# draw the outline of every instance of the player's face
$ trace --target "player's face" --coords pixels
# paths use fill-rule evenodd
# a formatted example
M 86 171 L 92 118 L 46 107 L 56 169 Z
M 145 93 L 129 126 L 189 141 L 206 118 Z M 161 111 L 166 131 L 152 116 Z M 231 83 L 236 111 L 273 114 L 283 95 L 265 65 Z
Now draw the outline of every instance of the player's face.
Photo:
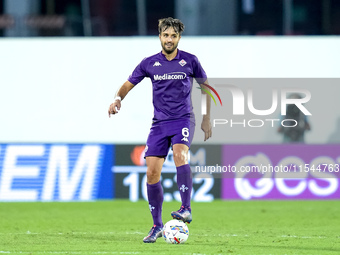
M 171 27 L 169 27 L 160 34 L 159 36 L 161 43 L 163 49 L 165 53 L 170 54 L 175 51 L 178 45 L 179 41 L 181 37 L 178 32 L 177 34 L 174 29 Z

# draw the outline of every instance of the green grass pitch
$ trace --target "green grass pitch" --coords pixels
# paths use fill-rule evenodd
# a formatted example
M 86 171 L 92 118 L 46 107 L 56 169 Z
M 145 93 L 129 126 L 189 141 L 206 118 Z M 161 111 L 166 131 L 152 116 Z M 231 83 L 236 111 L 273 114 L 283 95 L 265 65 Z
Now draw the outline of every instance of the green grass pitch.
M 253 254 L 340 254 L 340 201 L 217 201 L 210 203 L 192 203 L 193 221 L 189 226 L 190 233 L 188 241 L 184 244 L 174 245 L 168 244 L 160 237 L 155 244 L 145 244 L 141 241 L 152 225 L 151 217 L 147 202 L 143 201 L 134 203 L 123 200 L 84 202 L 20 203 L 0 203 L 0 254 Z M 163 210 L 163 222 L 171 219 L 170 212 L 179 208 L 180 204 L 176 202 L 164 203 Z

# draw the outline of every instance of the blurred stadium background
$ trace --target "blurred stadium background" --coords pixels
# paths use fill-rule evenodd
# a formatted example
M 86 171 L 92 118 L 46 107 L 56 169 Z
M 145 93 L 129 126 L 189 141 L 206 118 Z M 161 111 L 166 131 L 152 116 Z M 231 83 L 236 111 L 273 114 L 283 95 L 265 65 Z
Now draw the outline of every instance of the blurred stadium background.
M 157 35 L 157 22 L 159 18 L 171 16 L 181 19 L 187 27 L 178 47 L 197 55 L 210 78 L 237 78 L 292 79 L 295 83 L 300 79 L 302 87 L 311 91 L 312 99 L 307 105 L 313 114 L 310 118 L 311 130 L 305 134 L 305 144 L 282 144 L 282 135 L 278 133 L 276 128 L 263 128 L 247 136 L 240 128 L 230 136 L 230 128 L 204 144 L 199 126 L 191 153 L 191 165 L 224 165 L 245 162 L 251 165 L 263 159 L 273 165 L 288 163 L 317 165 L 322 164 L 340 165 L 340 117 L 339 88 L 340 0 L 174 0 L 165 2 L 156 0 L 1 0 L 0 5 L 0 117 L 0 201 L 86 201 L 121 198 L 135 201 L 146 198 L 145 179 L 145 163 L 143 159 L 143 149 L 152 118 L 151 91 L 150 82 L 146 79 L 132 91 L 123 103 L 123 108 L 117 116 L 108 118 L 107 109 L 119 87 L 142 59 L 161 50 Z M 283 180 L 274 175 L 267 176 L 266 183 L 259 184 L 254 179 L 210 178 L 195 175 L 193 200 L 207 202 L 219 199 L 340 199 L 339 180 L 335 173 L 322 180 L 310 173 L 306 173 L 297 180 Z M 166 201 L 180 200 L 175 183 L 174 163 L 170 154 L 165 164 L 163 180 Z

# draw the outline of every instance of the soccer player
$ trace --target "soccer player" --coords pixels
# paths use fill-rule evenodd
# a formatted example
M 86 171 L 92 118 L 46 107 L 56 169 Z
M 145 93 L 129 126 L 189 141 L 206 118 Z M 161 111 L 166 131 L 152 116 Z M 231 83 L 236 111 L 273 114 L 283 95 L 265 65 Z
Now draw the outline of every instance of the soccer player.
M 171 212 L 172 217 L 188 223 L 192 221 L 190 202 L 192 187 L 191 171 L 188 162 L 188 153 L 194 134 L 195 120 L 191 100 L 191 93 L 194 77 L 204 91 L 209 88 L 202 84 L 207 82 L 207 76 L 196 56 L 181 50 L 177 48 L 184 26 L 180 20 L 169 17 L 159 20 L 158 28 L 162 51 L 154 55 L 143 59 L 126 81 L 119 89 L 113 102 L 110 106 L 108 111 L 109 117 L 120 110 L 122 101 L 131 89 L 147 77 L 151 79 L 153 87 L 153 95 L 154 115 L 152 124 L 146 144 L 145 155 L 147 170 L 147 191 L 149 206 L 154 224 L 149 233 L 142 241 L 146 243 L 154 243 L 158 237 L 162 237 L 162 229 L 163 225 L 162 218 L 163 188 L 160 181 L 162 166 L 171 146 L 177 171 L 177 183 L 182 203 L 180 210 Z M 201 127 L 205 134 L 204 141 L 211 137 L 212 132 L 210 120 L 210 98 L 207 97 L 206 113 L 203 117 Z

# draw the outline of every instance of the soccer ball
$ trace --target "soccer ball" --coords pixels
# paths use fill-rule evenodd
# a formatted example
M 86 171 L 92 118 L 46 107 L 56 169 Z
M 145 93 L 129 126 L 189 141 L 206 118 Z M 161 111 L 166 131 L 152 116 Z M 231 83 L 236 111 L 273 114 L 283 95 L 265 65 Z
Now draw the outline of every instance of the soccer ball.
M 187 226 L 183 221 L 175 220 L 170 220 L 164 225 L 162 233 L 164 239 L 167 243 L 174 244 L 184 243 L 188 238 L 189 234 L 189 230 Z

